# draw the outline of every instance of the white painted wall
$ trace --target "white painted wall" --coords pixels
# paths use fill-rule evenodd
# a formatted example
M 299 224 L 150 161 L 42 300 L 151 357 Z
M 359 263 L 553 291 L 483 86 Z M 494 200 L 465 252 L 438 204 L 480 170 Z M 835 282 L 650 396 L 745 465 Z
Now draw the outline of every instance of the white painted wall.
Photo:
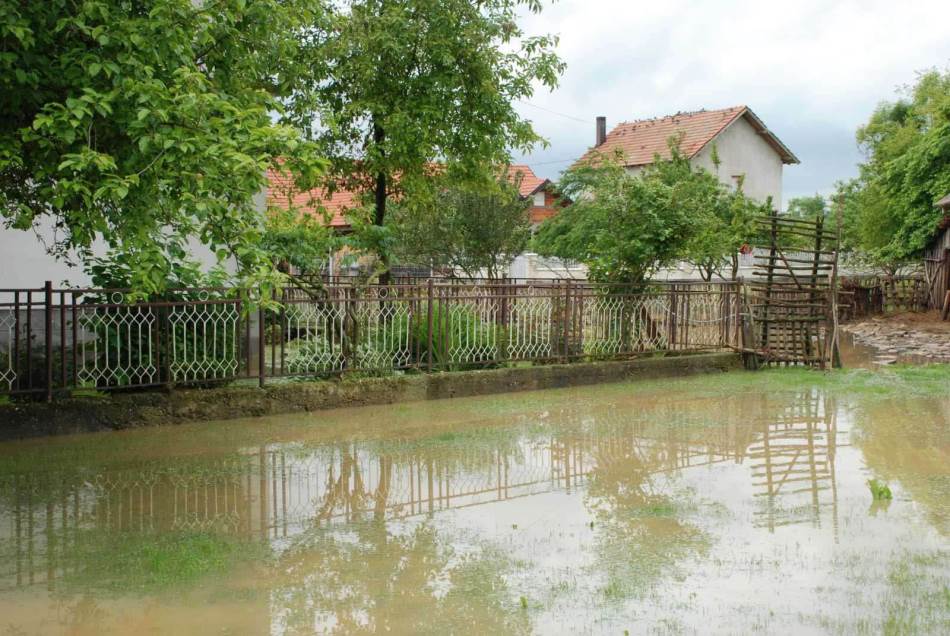
M 776 152 L 744 117 L 737 120 L 698 153 L 691 161 L 692 165 L 701 167 L 717 175 L 722 183 L 734 188 L 736 181 L 732 175 L 745 175 L 743 190 L 749 197 L 764 203 L 767 197 L 771 195 L 774 209 L 782 210 L 782 198 L 783 162 Z M 721 162 L 717 171 L 712 160 L 713 143 L 716 147 Z M 643 168 L 639 166 L 627 167 L 628 174 L 638 174 Z
M 48 279 L 57 287 L 86 287 L 90 285 L 89 277 L 84 273 L 82 264 L 71 265 L 48 254 L 44 244 L 52 244 L 55 235 L 53 224 L 47 218 L 37 224 L 36 230 L 27 231 L 8 229 L 0 225 L 0 288 L 40 288 Z M 210 249 L 195 240 L 190 243 L 190 254 L 208 269 L 215 265 L 217 259 Z M 254 197 L 254 207 L 263 214 L 266 208 L 266 192 L 262 191 Z M 106 251 L 104 243 L 98 241 L 94 246 L 94 253 L 101 256 Z M 232 263 L 227 263 L 227 270 L 233 272 L 237 270 Z
M 48 222 L 39 223 L 36 231 L 27 231 L 8 229 L 0 226 L 0 288 L 41 288 L 47 279 L 52 281 L 55 287 L 88 287 L 91 283 L 89 277 L 85 274 L 81 263 L 71 264 L 64 260 L 58 259 L 47 253 L 44 243 L 52 244 L 54 233 L 52 224 Z M 209 269 L 215 265 L 216 258 L 210 249 L 196 241 L 192 241 L 189 250 L 192 256 Z M 104 243 L 98 242 L 94 246 L 94 252 L 98 255 L 106 254 Z
M 718 175 L 720 181 L 730 186 L 736 185 L 732 175 L 745 175 L 743 190 L 751 198 L 764 202 L 768 196 L 772 197 L 774 209 L 781 210 L 783 165 L 781 158 L 772 146 L 768 144 L 750 123 L 743 117 L 735 121 L 692 159 L 692 163 Z M 717 171 L 712 161 L 712 151 L 714 143 L 721 163 Z
M 46 280 L 52 281 L 55 286 L 87 286 L 90 282 L 80 266 L 74 267 L 47 254 L 43 241 L 51 241 L 54 235 L 51 223 L 40 223 L 37 232 L 8 229 L 0 226 L 0 288 L 38 288 L 43 286 Z

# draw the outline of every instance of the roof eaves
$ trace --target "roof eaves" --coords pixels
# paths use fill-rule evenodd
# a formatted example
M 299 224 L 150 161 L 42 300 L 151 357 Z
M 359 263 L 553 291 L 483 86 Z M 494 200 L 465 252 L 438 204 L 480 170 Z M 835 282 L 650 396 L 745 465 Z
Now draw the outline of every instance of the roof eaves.
M 549 185 L 551 184 L 551 179 L 545 178 L 532 190 L 525 195 L 525 197 L 532 196 Z
M 800 164 L 800 160 L 764 123 L 750 108 L 746 107 L 743 114 L 748 118 L 759 134 L 766 138 L 767 142 L 770 143 L 782 158 L 783 163 L 788 164 Z

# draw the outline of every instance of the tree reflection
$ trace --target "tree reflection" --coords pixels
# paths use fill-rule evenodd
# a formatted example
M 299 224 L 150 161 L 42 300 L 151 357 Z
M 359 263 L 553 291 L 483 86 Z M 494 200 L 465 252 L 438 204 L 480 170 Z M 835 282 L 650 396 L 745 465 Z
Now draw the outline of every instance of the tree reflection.
M 274 620 L 288 633 L 406 633 L 526 633 L 530 631 L 526 615 L 510 598 L 504 578 L 509 562 L 489 548 L 478 548 L 468 553 L 460 552 L 441 542 L 435 529 L 426 522 L 396 533 L 384 523 L 366 522 L 356 524 L 344 530 L 322 529 L 311 531 L 301 538 L 279 559 L 275 569 L 272 598 Z

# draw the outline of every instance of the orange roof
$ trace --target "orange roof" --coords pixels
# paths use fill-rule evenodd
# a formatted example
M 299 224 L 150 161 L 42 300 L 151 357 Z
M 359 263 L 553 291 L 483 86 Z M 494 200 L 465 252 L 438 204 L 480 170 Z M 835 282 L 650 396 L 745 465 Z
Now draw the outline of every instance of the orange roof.
M 340 188 L 328 196 L 326 189 L 320 188 L 305 192 L 296 191 L 291 176 L 285 172 L 270 168 L 267 173 L 268 179 L 267 205 L 284 208 L 294 207 L 304 212 L 315 213 L 319 207 L 325 208 L 331 216 L 330 227 L 347 228 L 351 225 L 345 214 L 349 211 L 363 206 L 362 194 L 356 191 Z M 538 177 L 529 166 L 512 164 L 509 168 L 509 178 L 513 179 L 518 174 L 521 178 L 519 192 L 522 197 L 530 196 L 547 184 L 550 180 Z
M 764 124 L 747 106 L 738 106 L 724 109 L 681 113 L 660 118 L 620 123 L 608 134 L 603 144 L 588 150 L 575 165 L 589 161 L 599 155 L 612 157 L 618 150 L 623 153 L 625 166 L 640 166 L 653 163 L 655 154 L 665 159 L 670 157 L 668 141 L 671 136 L 682 135 L 681 150 L 688 158 L 692 158 L 730 125 L 741 117 L 745 118 L 781 156 L 784 163 L 799 163 L 798 159 Z
M 304 192 L 297 191 L 294 187 L 293 180 L 289 174 L 270 168 L 267 173 L 268 179 L 267 205 L 285 208 L 294 207 L 308 213 L 316 213 L 318 206 L 324 207 L 331 216 L 329 226 L 334 227 L 350 227 L 350 222 L 344 217 L 348 210 L 358 208 L 362 205 L 359 194 L 346 190 L 338 190 L 328 196 L 326 190 L 322 188 Z
M 528 165 L 520 164 L 511 164 L 508 171 L 509 179 L 513 180 L 515 177 L 520 176 L 521 180 L 519 187 L 519 194 L 523 197 L 527 197 L 532 195 L 541 188 L 547 184 L 550 180 L 538 177 Z

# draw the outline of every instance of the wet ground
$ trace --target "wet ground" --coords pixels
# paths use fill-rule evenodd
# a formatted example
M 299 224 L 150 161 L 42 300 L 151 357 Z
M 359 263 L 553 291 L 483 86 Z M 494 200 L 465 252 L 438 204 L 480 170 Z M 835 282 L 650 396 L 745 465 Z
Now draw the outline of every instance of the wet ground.
M 902 312 L 870 317 L 841 324 L 841 335 L 848 341 L 873 352 L 873 360 L 875 364 L 950 362 L 950 322 L 942 320 L 939 310 L 916 312 Z
M 949 633 L 950 618 L 950 368 L 825 373 L 786 369 L 326 412 L 311 415 L 158 428 L 0 444 L 0 634 L 62 634 L 557 633 Z M 894 497 L 874 501 L 867 480 L 886 482 Z

